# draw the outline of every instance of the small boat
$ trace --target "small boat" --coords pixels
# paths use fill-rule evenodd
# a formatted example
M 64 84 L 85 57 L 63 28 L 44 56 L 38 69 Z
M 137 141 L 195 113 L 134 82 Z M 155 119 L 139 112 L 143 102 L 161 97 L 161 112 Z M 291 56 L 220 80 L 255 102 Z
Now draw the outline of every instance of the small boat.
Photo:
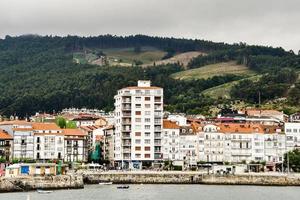
M 118 186 L 117 189 L 129 189 L 129 186 L 128 185 L 124 185 L 122 186 Z
M 49 194 L 53 192 L 53 191 L 42 190 L 38 190 L 36 191 L 40 194 Z
M 99 185 L 112 185 L 114 183 L 112 182 L 100 182 Z

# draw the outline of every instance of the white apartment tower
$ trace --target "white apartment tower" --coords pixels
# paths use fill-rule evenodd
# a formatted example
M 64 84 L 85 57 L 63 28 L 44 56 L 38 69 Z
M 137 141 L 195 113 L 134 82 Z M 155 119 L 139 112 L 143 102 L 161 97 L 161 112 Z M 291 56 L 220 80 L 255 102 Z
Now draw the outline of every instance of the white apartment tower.
M 139 80 L 137 86 L 120 89 L 115 97 L 115 115 L 116 119 L 115 134 L 115 139 L 114 143 L 115 147 L 115 154 L 114 156 L 116 164 L 125 168 L 139 168 L 143 165 L 151 165 L 162 160 L 161 143 L 161 136 L 163 120 L 162 118 L 163 112 L 163 88 L 151 86 L 151 81 Z

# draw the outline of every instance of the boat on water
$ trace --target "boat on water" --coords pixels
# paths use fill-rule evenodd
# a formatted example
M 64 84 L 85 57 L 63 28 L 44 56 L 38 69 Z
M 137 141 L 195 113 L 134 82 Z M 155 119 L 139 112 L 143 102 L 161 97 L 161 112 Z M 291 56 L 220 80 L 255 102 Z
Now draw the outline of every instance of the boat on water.
M 129 189 L 129 186 L 128 185 L 124 185 L 122 186 L 118 186 L 117 189 Z
M 49 194 L 53 192 L 54 191 L 48 191 L 50 190 L 46 191 L 48 190 L 38 190 L 36 191 L 40 194 Z
M 99 185 L 112 185 L 114 183 L 112 182 L 100 182 Z

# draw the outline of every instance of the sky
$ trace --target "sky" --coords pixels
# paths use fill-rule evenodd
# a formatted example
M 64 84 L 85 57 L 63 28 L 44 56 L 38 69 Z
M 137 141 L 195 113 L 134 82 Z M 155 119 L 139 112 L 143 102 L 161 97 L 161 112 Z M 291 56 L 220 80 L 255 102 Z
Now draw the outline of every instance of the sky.
M 287 50 L 293 49 L 296 53 L 300 48 L 300 0 L 0 0 L 0 38 L 4 38 L 6 34 L 13 36 L 27 34 L 52 35 L 58 35 L 62 36 L 66 35 L 95 36 L 104 34 L 121 35 L 129 35 L 142 34 L 154 36 L 201 39 L 230 43 L 245 42 L 249 44 L 256 44 L 277 47 L 281 46 Z

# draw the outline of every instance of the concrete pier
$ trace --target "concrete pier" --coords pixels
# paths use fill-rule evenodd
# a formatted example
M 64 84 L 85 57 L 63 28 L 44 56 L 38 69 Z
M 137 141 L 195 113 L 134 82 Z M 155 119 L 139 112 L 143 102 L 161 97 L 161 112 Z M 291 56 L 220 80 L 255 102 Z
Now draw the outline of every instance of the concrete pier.
M 83 176 L 84 182 L 87 184 L 96 184 L 100 182 L 110 182 L 122 184 L 124 183 L 141 184 L 141 183 L 146 184 L 205 184 L 228 185 L 258 185 L 281 186 L 300 186 L 300 176 L 274 175 L 256 175 L 252 174 L 236 175 L 224 175 L 220 176 L 214 175 L 209 175 L 201 173 L 193 172 L 157 172 L 153 173 L 133 172 L 106 172 L 102 173 L 84 173 Z
M 81 175 L 60 175 L 58 176 L 52 176 L 38 177 L 26 176 L 11 178 L 6 178 L 4 177 L 0 178 L 0 192 L 12 192 L 27 191 L 39 189 L 51 190 L 58 189 L 76 189 L 83 188 L 84 186 L 83 179 Z

